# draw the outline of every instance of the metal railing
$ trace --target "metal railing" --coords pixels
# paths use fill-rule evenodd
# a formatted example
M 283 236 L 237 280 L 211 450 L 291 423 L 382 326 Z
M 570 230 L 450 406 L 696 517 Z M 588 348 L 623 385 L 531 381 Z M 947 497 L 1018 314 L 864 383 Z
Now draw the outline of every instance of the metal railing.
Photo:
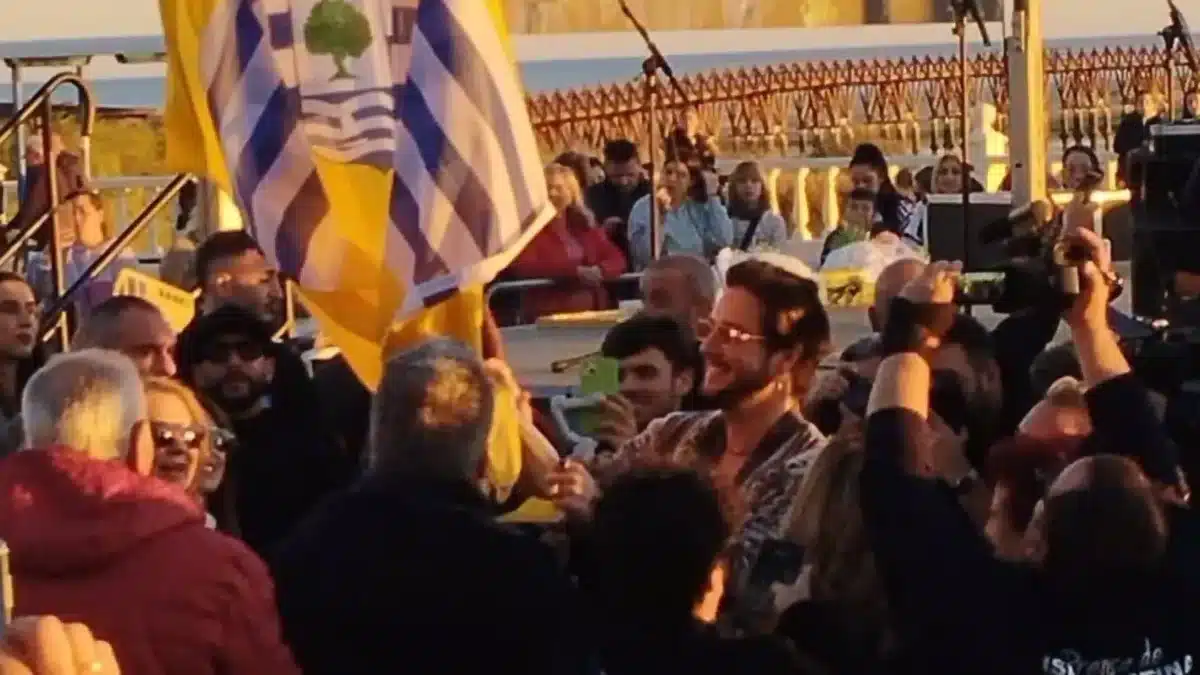
M 174 179 L 174 175 L 154 175 L 150 176 L 119 176 L 97 177 L 90 180 L 87 187 L 100 193 L 105 205 L 106 220 L 110 223 L 126 223 L 153 200 L 155 194 Z M 171 216 L 160 211 L 160 216 L 145 229 L 146 235 L 135 239 L 132 247 L 139 259 L 157 261 L 169 247 L 175 232 Z M 0 203 L 15 204 L 19 197 L 19 183 L 13 179 L 0 182 L 0 190 L 4 195 Z M 11 207 L 6 215 L 11 218 L 13 211 Z M 0 214 L 1 223 L 4 214 Z
M 128 247 L 129 243 L 143 231 L 162 208 L 170 202 L 194 178 L 187 174 L 179 174 L 173 178 L 135 218 L 127 224 L 123 230 L 105 246 L 104 250 L 66 290 L 56 294 L 55 301 L 44 313 L 42 323 L 43 329 L 42 340 L 45 341 L 51 338 L 56 330 L 61 330 L 69 337 L 69 326 L 66 326 L 66 312 L 82 289 L 100 274 Z M 63 350 L 67 347 L 66 337 L 64 337 Z
M 16 239 L 9 242 L 0 257 L 0 266 L 13 258 L 48 220 L 51 226 L 50 269 L 55 298 L 62 298 L 64 290 L 64 252 L 57 244 L 60 237 L 58 184 L 53 143 L 53 107 L 51 98 L 60 86 L 69 85 L 76 87 L 79 99 L 77 111 L 81 113 L 80 130 L 82 142 L 86 148 L 89 142 L 96 116 L 96 107 L 87 83 L 76 73 L 64 72 L 56 75 L 43 85 L 0 129 L 0 143 L 32 118 L 40 108 L 45 172 L 43 180 L 45 185 L 47 210 L 21 231 Z M 65 316 L 53 324 L 53 330 L 58 331 L 61 350 L 66 351 L 69 345 L 69 328 Z
M 563 280 L 544 278 L 497 282 L 491 285 L 485 293 L 486 304 L 490 307 L 494 296 L 515 293 L 538 288 L 549 288 L 564 284 Z M 638 280 L 642 277 L 642 273 L 637 272 L 623 274 L 616 278 L 603 280 L 604 285 L 609 285 Z
M 718 155 L 847 155 L 858 142 L 875 141 L 891 154 L 917 154 L 923 148 L 935 155 L 962 146 L 956 121 L 961 105 L 955 57 L 946 53 L 907 58 L 805 61 L 744 68 L 719 69 L 679 77 L 683 95 L 664 90 L 656 112 L 663 124 L 673 125 L 685 108 L 696 112 L 703 128 L 713 135 Z M 1136 103 L 1138 91 L 1166 91 L 1167 57 L 1162 47 L 1127 46 L 1088 49 L 1047 49 L 1044 62 L 1049 137 L 1058 138 L 1063 146 L 1083 141 L 1098 149 L 1111 147 L 1123 105 Z M 567 148 L 599 154 L 606 141 L 629 138 L 645 149 L 653 139 L 646 138 L 648 108 L 640 80 L 541 93 L 528 97 L 528 107 L 539 145 L 550 157 Z M 1004 53 L 988 52 L 972 57 L 973 106 L 995 105 L 997 130 L 1006 131 L 1008 124 L 1007 70 Z M 1179 93 L 1198 86 L 1187 67 L 1183 52 L 1174 51 Z M 1179 110 L 1178 94 L 1168 107 Z

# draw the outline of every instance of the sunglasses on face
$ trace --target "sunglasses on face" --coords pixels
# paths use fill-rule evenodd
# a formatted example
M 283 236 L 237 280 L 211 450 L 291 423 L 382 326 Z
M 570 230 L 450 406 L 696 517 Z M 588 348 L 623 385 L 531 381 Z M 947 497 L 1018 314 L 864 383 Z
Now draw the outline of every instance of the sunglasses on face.
M 699 340 L 707 340 L 712 336 L 722 343 L 741 344 L 764 340 L 763 336 L 754 334 L 740 329 L 736 327 L 707 319 L 702 319 L 698 322 L 696 335 Z
M 207 435 L 207 430 L 202 428 L 152 420 L 150 425 L 153 441 L 156 447 L 163 448 L 183 447 L 188 449 L 197 450 L 201 447 Z
M 235 343 L 217 343 L 206 346 L 202 351 L 201 360 L 205 362 L 218 363 L 228 363 L 235 353 L 241 361 L 246 362 L 261 358 L 264 354 L 263 346 L 249 342 L 237 342 Z

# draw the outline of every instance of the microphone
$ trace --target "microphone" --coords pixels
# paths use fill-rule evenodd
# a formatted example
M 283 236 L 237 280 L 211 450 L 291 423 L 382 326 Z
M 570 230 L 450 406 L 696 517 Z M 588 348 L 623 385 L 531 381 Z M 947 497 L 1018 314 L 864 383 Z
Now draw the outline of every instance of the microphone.
M 995 220 L 985 225 L 980 231 L 978 238 L 981 244 L 987 245 L 1012 237 L 1016 228 L 1032 224 L 1033 228 L 1036 229 L 1050 222 L 1054 215 L 1054 207 L 1045 200 L 1036 200 L 1030 203 L 1013 210 L 1006 216 Z
M 969 16 L 972 21 L 977 24 L 983 42 L 986 47 L 991 47 L 991 42 L 986 27 L 986 23 L 980 10 L 977 0 L 952 0 L 952 6 L 956 7 L 963 15 Z
M 1180 40 L 1189 67 L 1194 74 L 1200 73 L 1200 69 L 1190 29 L 1185 18 L 1173 0 L 1167 0 L 1168 2 L 1171 25 L 1165 32 L 1169 31 L 1173 35 L 1164 37 L 1169 39 L 1174 38 Z M 1168 44 L 1168 52 L 1172 45 Z

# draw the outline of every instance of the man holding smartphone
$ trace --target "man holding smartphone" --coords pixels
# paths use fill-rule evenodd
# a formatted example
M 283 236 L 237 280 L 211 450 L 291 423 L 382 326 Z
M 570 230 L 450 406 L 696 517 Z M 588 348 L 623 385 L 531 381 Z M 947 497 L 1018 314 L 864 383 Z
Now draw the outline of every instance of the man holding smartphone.
M 601 355 L 618 363 L 618 388 L 599 403 L 599 420 L 592 435 L 598 442 L 600 452 L 613 452 L 646 428 L 650 423 L 682 409 L 684 400 L 694 388 L 699 365 L 695 337 L 691 330 L 672 317 L 640 314 L 610 329 L 601 347 Z

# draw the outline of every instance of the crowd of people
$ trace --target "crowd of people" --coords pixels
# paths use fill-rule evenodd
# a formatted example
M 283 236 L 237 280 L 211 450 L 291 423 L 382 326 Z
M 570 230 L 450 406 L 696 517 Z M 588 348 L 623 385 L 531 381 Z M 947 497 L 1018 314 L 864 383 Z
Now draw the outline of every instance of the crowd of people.
M 559 214 L 502 275 L 501 280 L 553 280 L 555 286 L 522 291 L 521 300 L 502 299 L 498 318 L 502 324 L 531 323 L 547 315 L 613 309 L 620 300 L 634 298 L 636 289 L 619 279 L 625 273 L 644 273 L 652 261 L 651 211 L 656 209 L 660 228 L 659 248 L 664 254 L 696 256 L 712 263 L 722 250 L 795 252 L 806 249 L 809 233 L 797 232 L 780 213 L 780 207 L 761 166 L 755 161 L 742 162 L 726 175 L 719 174 L 712 139 L 701 131 L 694 121 L 665 138 L 666 158 L 658 168 L 644 164 L 637 144 L 624 138 L 607 142 L 601 158 L 568 151 L 545 168 L 550 200 Z M 872 143 L 858 145 L 839 181 L 836 225 L 816 238 L 825 243 L 817 259 L 805 261 L 817 268 L 831 252 L 849 244 L 878 239 L 920 251 L 928 246 L 923 204 L 928 195 L 961 194 L 965 177 L 970 193 L 986 189 L 956 154 L 945 154 L 924 169 L 891 171 L 885 153 Z M 1062 176 L 1048 178 L 1049 187 L 1075 190 L 1105 173 L 1096 152 L 1086 145 L 1072 145 L 1064 151 Z M 657 192 L 651 196 L 650 173 L 657 170 Z M 1011 190 L 1011 174 L 1001 181 L 1000 190 Z
M 0 647 L 0 672 L 181 673 L 350 675 L 375 672 L 651 675 L 665 672 L 854 675 L 873 673 L 1184 673 L 1192 671 L 1200 642 L 1191 614 L 1200 607 L 1192 538 L 1200 529 L 1189 508 L 1190 450 L 1167 436 L 1160 399 L 1140 383 L 1108 322 L 1115 280 L 1108 249 L 1076 211 L 1063 214 L 1073 245 L 1085 252 L 1080 294 L 1013 313 L 991 330 L 954 306 L 959 267 L 910 257 L 893 262 L 877 278 L 867 338 L 837 346 L 814 273 L 804 262 L 754 246 L 781 236 L 757 166 L 737 167 L 723 201 L 689 159 L 667 160 L 663 201 L 649 194 L 636 146 L 614 141 L 599 164 L 561 158 L 547 170 L 550 197 L 561 213 L 512 266 L 538 276 L 575 280 L 525 305 L 533 314 L 609 304 L 603 285 L 638 259 L 640 312 L 608 330 L 598 352 L 618 365 L 618 387 L 589 410 L 595 452 L 577 455 L 540 403 L 522 394 L 490 316 L 482 355 L 447 339 L 430 339 L 393 355 L 374 394 L 364 389 L 341 358 L 306 364 L 299 344 L 273 339 L 284 315 L 281 281 L 254 239 L 243 231 L 213 233 L 193 253 L 198 315 L 178 334 L 155 305 L 136 297 L 99 294 L 81 306 L 70 352 L 43 357 L 38 292 L 22 274 L 0 273 L 0 536 L 9 548 L 15 621 Z M 829 236 L 913 238 L 906 224 L 917 202 L 893 181 L 879 148 L 863 146 L 851 162 L 846 222 Z M 526 442 L 513 485 L 492 483 L 493 419 L 506 401 L 560 453 L 561 461 L 548 463 Z M 664 209 L 664 256 L 640 258 L 639 207 Z M 530 498 L 555 506 L 550 522 L 511 521 Z M 712 251 L 739 245 L 751 253 L 718 275 Z M 962 180 L 945 162 L 934 169 L 934 181 Z M 1063 321 L 1071 332 L 1069 345 L 1049 346 Z M 50 670 L 55 659 L 75 663 L 76 671 Z

